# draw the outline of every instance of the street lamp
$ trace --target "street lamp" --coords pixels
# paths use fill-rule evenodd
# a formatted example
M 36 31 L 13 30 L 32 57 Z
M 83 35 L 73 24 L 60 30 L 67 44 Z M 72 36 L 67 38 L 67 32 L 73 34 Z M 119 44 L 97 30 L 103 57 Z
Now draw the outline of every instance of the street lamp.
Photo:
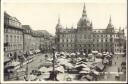
M 55 74 L 56 76 L 55 71 L 55 47 L 52 48 L 53 52 L 53 80 L 55 80 Z
M 50 74 L 50 78 L 49 76 L 48 80 L 58 81 L 57 80 L 56 76 L 57 78 L 57 73 L 55 71 L 55 48 L 54 47 L 52 48 L 53 54 L 53 61 L 52 59 L 53 65 L 53 69 Z
M 26 81 L 28 81 L 28 76 L 29 74 L 28 74 L 28 62 L 29 62 L 29 59 L 27 58 L 27 66 L 26 66 Z M 25 54 L 28 55 L 28 54 Z M 28 57 L 28 56 L 27 57 Z

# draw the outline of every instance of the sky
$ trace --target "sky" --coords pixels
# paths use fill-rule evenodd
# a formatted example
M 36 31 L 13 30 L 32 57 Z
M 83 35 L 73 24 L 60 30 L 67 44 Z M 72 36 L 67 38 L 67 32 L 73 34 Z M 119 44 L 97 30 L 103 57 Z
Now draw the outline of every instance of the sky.
M 106 28 L 109 21 L 110 15 L 111 17 L 113 26 L 114 24 L 115 29 L 119 29 L 119 27 L 121 27 L 123 28 L 127 26 L 127 5 L 126 0 L 86 0 L 75 0 L 74 2 L 71 0 L 67 0 L 63 1 L 53 0 L 54 1 L 46 0 L 25 0 L 5 0 L 3 3 L 3 10 L 10 14 L 10 15 L 15 17 L 24 25 L 29 25 L 31 26 L 33 30 L 46 30 L 52 34 L 55 35 L 55 27 L 57 23 L 58 19 L 59 16 L 61 22 L 60 22 L 63 27 L 66 27 L 71 28 L 72 26 L 76 28 L 77 26 L 77 24 L 82 15 L 82 12 L 84 4 L 85 2 L 86 8 L 87 16 L 90 21 L 92 21 L 94 30 L 95 29 L 97 28 L 100 29 L 104 29 Z

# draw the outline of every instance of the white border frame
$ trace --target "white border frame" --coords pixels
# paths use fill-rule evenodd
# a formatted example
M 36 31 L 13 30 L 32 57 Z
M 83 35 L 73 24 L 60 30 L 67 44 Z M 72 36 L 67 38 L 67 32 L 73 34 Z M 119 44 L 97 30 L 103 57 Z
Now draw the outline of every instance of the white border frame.
M 2 0 L 1 1 L 1 74 L 0 72 L 1 76 L 1 83 L 127 83 L 127 71 L 126 72 L 126 81 L 4 81 L 3 78 L 4 77 L 3 70 L 3 66 L 4 68 L 3 64 L 4 60 L 3 62 L 4 58 L 4 54 L 3 47 L 4 49 L 3 45 L 4 41 L 3 43 L 4 39 L 4 35 L 3 37 L 4 33 L 4 12 L 3 8 L 4 10 L 3 5 L 4 1 Z M 50 3 L 72 3 L 70 2 L 77 3 L 84 3 L 84 1 L 88 3 L 88 2 L 91 3 L 93 2 L 94 4 L 94 0 L 85 0 L 87 1 L 83 0 L 50 0 L 52 1 L 48 0 L 37 0 L 39 1 L 35 0 L 25 0 L 27 1 L 23 1 L 26 3 L 32 2 L 33 3 L 37 2 Z M 117 0 L 97 0 L 96 4 L 97 3 L 103 3 L 101 2 L 108 3 L 124 3 L 128 1 L 126 0 L 122 0 L 122 2 L 121 2 Z M 9 0 L 5 0 L 11 2 L 15 2 L 15 1 L 19 3 L 22 3 L 23 2 L 22 0 L 18 1 L 20 0 L 11 0 L 13 1 Z M 127 57 L 127 42 L 126 43 L 126 59 Z M 127 70 L 127 66 L 126 65 L 126 70 Z M 126 63 L 127 65 L 127 60 Z M 127 38 L 125 39 L 127 40 Z

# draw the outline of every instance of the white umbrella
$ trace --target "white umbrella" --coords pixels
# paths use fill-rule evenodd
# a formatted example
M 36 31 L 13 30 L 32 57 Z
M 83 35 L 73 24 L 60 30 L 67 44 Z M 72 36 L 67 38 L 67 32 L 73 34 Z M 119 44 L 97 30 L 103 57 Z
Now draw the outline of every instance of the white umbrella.
M 88 56 L 93 56 L 93 54 L 88 54 Z
M 102 55 L 106 55 L 108 54 L 104 54 Z
M 55 70 L 60 72 L 64 73 L 64 69 L 63 66 L 58 66 L 60 67 L 55 68 Z
M 98 55 L 102 55 L 102 53 L 98 53 Z
M 68 53 L 66 53 L 66 55 L 71 55 Z
M 92 53 L 98 53 L 98 51 L 92 51 Z
M 83 55 L 86 55 L 84 52 Z
M 20 62 L 14 62 L 14 60 L 11 64 L 12 66 L 16 66 L 20 64 Z
M 49 68 L 43 67 L 42 67 L 38 70 L 42 72 L 47 72 L 47 69 Z
M 37 77 L 34 75 L 29 75 L 28 77 L 28 81 L 29 79 L 31 81 L 36 79 Z
M 66 53 L 63 52 L 59 53 L 64 55 Z
M 88 73 L 90 72 L 83 70 L 85 71 L 81 71 L 78 73 Z
M 70 69 L 74 67 L 73 66 L 71 63 L 68 63 L 64 65 Z
M 62 59 L 58 59 L 59 64 L 64 64 L 65 66 L 68 62 L 68 60 L 67 59 L 60 58 Z
M 82 68 L 82 70 L 86 71 L 90 71 L 90 68 L 86 67 L 87 68 Z
M 93 69 L 92 72 L 97 75 L 99 75 L 99 72 Z
M 79 65 L 74 66 L 77 67 L 75 68 L 82 66 L 83 67 L 87 67 L 87 65 L 85 64 L 81 64 Z
M 53 68 L 51 67 L 47 69 L 47 72 L 53 71 Z
M 80 55 L 79 51 L 78 53 L 77 51 L 77 55 Z
M 71 53 L 70 55 L 77 55 L 75 53 Z
M 27 71 L 26 70 L 25 68 L 20 68 L 22 69 L 18 69 L 17 72 Z

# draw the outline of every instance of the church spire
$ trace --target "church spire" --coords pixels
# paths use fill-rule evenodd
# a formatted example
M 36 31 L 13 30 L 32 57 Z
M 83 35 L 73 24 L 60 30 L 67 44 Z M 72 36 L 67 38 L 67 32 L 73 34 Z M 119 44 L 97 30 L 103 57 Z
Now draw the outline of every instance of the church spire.
M 86 11 L 86 7 L 84 2 L 83 12 L 82 17 L 86 16 L 87 17 Z
M 60 17 L 58 17 L 58 21 L 56 26 L 57 28 L 61 28 L 62 27 L 60 23 Z
M 58 23 L 60 26 L 60 17 L 58 17 Z
M 112 19 L 111 21 L 111 17 L 110 15 L 109 22 L 107 28 L 113 28 Z
M 111 24 L 111 15 L 109 19 L 109 24 Z

